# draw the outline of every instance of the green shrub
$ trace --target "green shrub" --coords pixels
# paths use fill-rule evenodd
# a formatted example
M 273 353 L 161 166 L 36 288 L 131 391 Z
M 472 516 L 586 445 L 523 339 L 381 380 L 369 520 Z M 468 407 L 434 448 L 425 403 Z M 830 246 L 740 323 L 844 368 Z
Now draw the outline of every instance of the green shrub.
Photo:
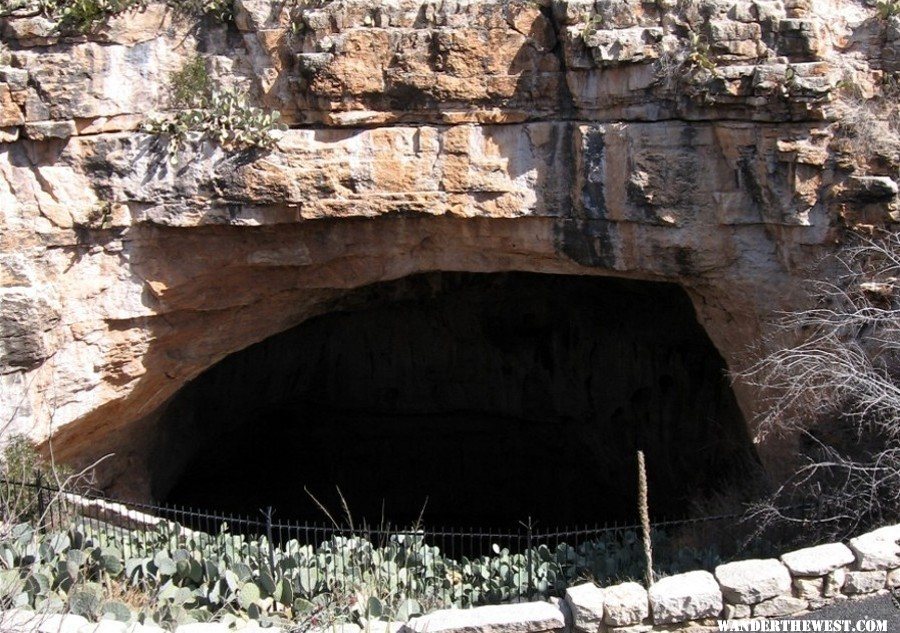
M 279 122 L 280 115 L 277 111 L 268 112 L 250 105 L 246 95 L 232 89 L 221 89 L 216 87 L 207 69 L 205 60 L 198 55 L 170 76 L 169 91 L 171 105 L 176 108 L 175 112 L 150 117 L 144 126 L 144 130 L 150 133 L 168 137 L 173 161 L 185 144 L 192 139 L 213 141 L 226 148 L 240 150 L 254 147 L 270 149 L 277 143 L 276 132 L 285 128 Z
M 65 478 L 70 473 L 65 469 L 54 469 L 51 463 L 40 455 L 33 443 L 24 435 L 14 435 L 8 439 L 0 457 L 0 518 L 7 523 L 29 520 L 33 521 L 38 519 L 39 510 L 38 495 L 34 484 L 39 481 L 44 485 L 52 488 L 56 486 L 60 477 Z
M 168 137 L 171 142 L 170 150 L 174 158 L 187 141 L 192 139 L 213 141 L 226 148 L 238 150 L 256 147 L 270 149 L 277 144 L 275 132 L 284 128 L 279 123 L 280 113 L 266 111 L 249 105 L 246 95 L 230 89 L 212 90 L 210 96 L 195 106 L 164 115 L 150 117 L 143 129 L 147 132 Z
M 105 22 L 110 17 L 132 10 L 145 9 L 150 0 L 40 0 L 41 9 L 46 16 L 55 19 L 60 29 L 82 32 L 89 32 Z M 233 16 L 233 0 L 166 0 L 166 4 L 181 15 L 198 17 L 211 16 L 215 19 L 224 22 L 231 20 Z
M 900 0 L 879 0 L 876 4 L 878 15 L 881 19 L 886 20 L 895 16 L 900 16 Z
M 184 64 L 182 68 L 170 75 L 169 90 L 171 105 L 175 108 L 203 107 L 213 93 L 213 82 L 206 65 L 206 60 L 202 56 L 197 55 Z

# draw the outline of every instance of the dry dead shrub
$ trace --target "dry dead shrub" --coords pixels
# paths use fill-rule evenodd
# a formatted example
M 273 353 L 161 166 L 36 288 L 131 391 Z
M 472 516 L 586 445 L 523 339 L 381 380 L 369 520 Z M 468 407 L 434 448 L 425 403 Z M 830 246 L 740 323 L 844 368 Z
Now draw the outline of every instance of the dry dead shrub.
M 808 532 L 812 526 L 820 537 L 842 537 L 879 524 L 900 520 L 900 233 L 887 233 L 875 238 L 861 237 L 843 250 L 837 260 L 840 272 L 835 280 L 818 282 L 813 286 L 817 303 L 810 309 L 783 315 L 769 344 L 771 351 L 738 378 L 758 387 L 769 406 L 760 428 L 766 433 L 799 438 L 799 468 L 766 502 L 756 505 L 752 516 L 764 526 L 785 525 L 801 526 Z M 781 508 L 802 503 L 812 504 L 803 512 L 786 512 Z
M 871 98 L 866 98 L 850 78 L 841 82 L 841 100 L 839 106 L 838 128 L 840 135 L 848 141 L 849 151 L 862 166 L 873 158 L 882 160 L 892 165 L 900 165 L 900 80 L 888 76 L 882 83 L 879 94 Z

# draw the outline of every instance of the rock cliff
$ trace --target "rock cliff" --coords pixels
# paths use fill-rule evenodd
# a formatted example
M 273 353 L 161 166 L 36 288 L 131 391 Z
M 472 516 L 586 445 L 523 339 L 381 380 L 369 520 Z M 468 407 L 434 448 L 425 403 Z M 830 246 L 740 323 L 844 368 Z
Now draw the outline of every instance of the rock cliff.
M 854 229 L 891 226 L 900 212 L 897 191 L 900 144 L 889 118 L 900 65 L 900 17 L 852 0 L 483 0 L 341 0 L 310 2 L 235 0 L 233 22 L 190 19 L 163 4 L 150 3 L 80 32 L 65 29 L 28 2 L 7 9 L 0 21 L 0 370 L 0 419 L 43 442 L 53 435 L 56 456 L 85 462 L 114 450 L 104 476 L 144 472 L 142 434 L 151 431 L 156 411 L 186 383 L 228 355 L 322 313 L 353 288 L 427 271 L 518 271 L 613 276 L 674 282 L 686 289 L 702 325 L 731 369 L 739 368 L 774 312 L 804 305 L 803 280 L 829 273 L 818 263 Z M 190 140 L 175 155 L 166 138 L 144 131 L 149 115 L 172 110 L 171 77 L 198 55 L 215 83 L 245 92 L 256 107 L 279 112 L 286 125 L 273 149 L 234 149 L 209 140 Z M 738 385 L 735 393 L 747 419 L 759 408 L 753 388 Z M 147 493 L 138 474 L 131 491 Z

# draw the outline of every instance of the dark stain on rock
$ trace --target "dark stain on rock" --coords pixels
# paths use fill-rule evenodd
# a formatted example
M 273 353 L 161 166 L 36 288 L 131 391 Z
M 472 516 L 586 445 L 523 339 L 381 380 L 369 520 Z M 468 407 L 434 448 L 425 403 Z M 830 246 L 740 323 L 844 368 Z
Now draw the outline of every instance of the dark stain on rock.
M 607 220 L 589 221 L 573 219 L 565 219 L 558 222 L 554 229 L 554 243 L 556 251 L 581 265 L 596 268 L 613 269 L 616 262 L 610 228 L 610 224 Z
M 603 130 L 592 128 L 584 134 L 582 145 L 582 155 L 583 185 L 581 194 L 583 211 L 583 218 L 588 219 L 606 219 L 606 207 L 604 186 L 605 168 L 604 164 L 605 156 L 605 142 Z

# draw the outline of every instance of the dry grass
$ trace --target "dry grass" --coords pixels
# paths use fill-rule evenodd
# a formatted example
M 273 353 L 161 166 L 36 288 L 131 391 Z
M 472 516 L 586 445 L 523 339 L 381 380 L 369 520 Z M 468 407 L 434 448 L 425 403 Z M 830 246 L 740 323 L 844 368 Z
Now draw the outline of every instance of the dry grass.
M 875 158 L 900 167 L 900 80 L 888 79 L 882 84 L 880 93 L 873 98 L 866 99 L 851 82 L 844 82 L 838 120 L 840 136 L 848 141 L 849 150 L 861 167 L 865 167 L 865 163 Z

